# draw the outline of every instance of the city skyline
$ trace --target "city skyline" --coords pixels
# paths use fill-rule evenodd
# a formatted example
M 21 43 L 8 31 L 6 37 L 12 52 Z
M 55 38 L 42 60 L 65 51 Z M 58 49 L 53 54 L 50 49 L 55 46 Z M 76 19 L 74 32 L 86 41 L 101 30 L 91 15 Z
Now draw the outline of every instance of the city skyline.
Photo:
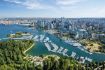
M 0 3 L 0 17 L 70 17 L 68 18 L 72 17 L 76 17 L 74 18 L 79 17 L 105 17 L 105 8 L 104 10 L 105 6 L 105 0 L 100 0 L 102 1 L 96 0 L 46 0 L 48 1 L 42 0 L 1 0 Z

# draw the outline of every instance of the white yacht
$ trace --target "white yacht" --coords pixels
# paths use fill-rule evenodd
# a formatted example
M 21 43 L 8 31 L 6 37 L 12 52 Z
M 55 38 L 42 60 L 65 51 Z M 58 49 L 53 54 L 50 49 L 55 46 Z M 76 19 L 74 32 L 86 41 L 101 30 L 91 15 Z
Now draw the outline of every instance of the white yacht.
M 48 50 L 49 51 L 51 51 L 51 48 L 49 44 L 48 43 L 44 43 L 46 47 Z
M 52 45 L 54 49 L 53 50 L 55 53 L 57 51 L 59 47 L 55 44 L 51 42 L 51 46 Z

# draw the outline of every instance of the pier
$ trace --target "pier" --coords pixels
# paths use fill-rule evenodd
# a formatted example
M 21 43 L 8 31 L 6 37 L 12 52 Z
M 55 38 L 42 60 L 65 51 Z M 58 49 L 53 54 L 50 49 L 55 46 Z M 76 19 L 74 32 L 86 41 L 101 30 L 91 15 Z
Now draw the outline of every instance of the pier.
M 60 47 L 57 52 L 60 53 L 61 53 L 64 48 L 62 47 Z
M 62 47 L 59 47 L 55 44 L 51 42 L 51 46 L 48 41 L 47 43 L 46 43 L 44 43 L 46 48 L 49 50 L 47 51 L 55 52 L 56 53 L 63 54 L 64 56 L 68 56 L 67 53 L 68 51 L 69 50 Z M 52 48 L 54 49 L 51 49 Z

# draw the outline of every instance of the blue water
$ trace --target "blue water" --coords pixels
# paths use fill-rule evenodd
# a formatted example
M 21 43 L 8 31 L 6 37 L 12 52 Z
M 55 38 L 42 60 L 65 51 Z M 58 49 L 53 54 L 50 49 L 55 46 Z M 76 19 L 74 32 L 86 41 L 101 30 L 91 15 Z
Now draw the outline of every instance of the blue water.
M 97 62 L 101 61 L 105 61 L 105 54 L 100 54 L 96 53 L 90 54 L 84 51 L 83 51 L 80 49 L 71 45 L 66 43 L 62 40 L 55 36 L 44 32 L 39 31 L 35 29 L 34 30 L 32 29 L 28 29 L 30 28 L 19 25 L 14 25 L 16 24 L 12 25 L 4 25 L 0 24 L 0 40 L 2 38 L 6 38 L 8 34 L 12 33 L 21 32 L 29 32 L 33 34 L 34 35 L 45 34 L 46 37 L 49 37 L 52 42 L 56 44 L 60 47 L 61 46 L 67 49 L 68 49 L 67 55 L 68 54 L 70 56 L 72 52 L 76 52 L 77 56 L 76 54 L 76 57 L 82 57 L 80 56 L 85 57 L 87 57 L 93 60 L 94 61 L 99 61 Z M 32 56 L 47 54 L 56 54 L 58 53 L 53 53 L 48 51 L 44 44 L 45 43 L 40 42 L 36 42 L 34 47 L 27 52 L 27 54 L 34 55 Z

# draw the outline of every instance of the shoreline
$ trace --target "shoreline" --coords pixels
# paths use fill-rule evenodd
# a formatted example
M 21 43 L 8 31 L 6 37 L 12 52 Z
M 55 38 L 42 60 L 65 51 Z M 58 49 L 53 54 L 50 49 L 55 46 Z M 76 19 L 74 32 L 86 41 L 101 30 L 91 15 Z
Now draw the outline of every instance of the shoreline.
M 32 47 L 30 47 L 23 52 L 24 54 L 29 50 L 36 44 L 34 43 L 30 46 Z

